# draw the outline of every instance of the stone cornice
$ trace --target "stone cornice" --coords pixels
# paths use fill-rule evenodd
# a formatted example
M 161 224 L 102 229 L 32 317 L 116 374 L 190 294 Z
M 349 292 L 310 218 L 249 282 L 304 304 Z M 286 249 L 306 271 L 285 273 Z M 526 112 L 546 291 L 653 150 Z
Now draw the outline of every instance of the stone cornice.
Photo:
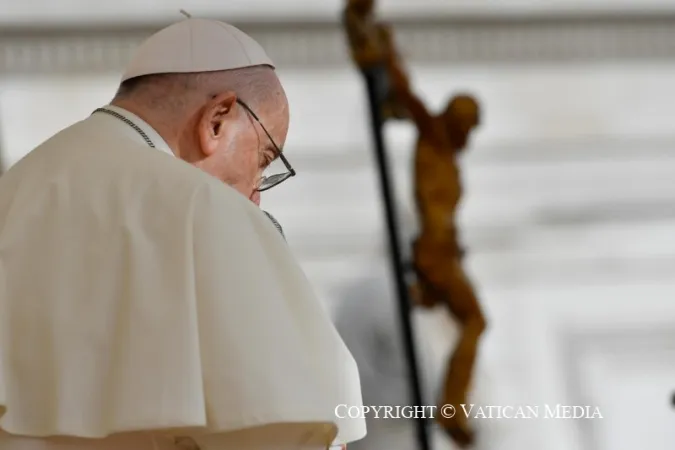
M 675 59 L 675 12 L 664 14 L 641 14 L 623 15 L 606 13 L 582 16 L 565 15 L 499 16 L 464 15 L 460 17 L 422 20 L 394 20 L 397 40 L 408 62 L 420 64 L 516 64 L 546 62 L 569 62 L 609 60 Z M 6 76 L 64 73 L 108 73 L 121 71 L 138 43 L 166 23 L 147 24 L 56 27 L 0 27 L 0 73 Z M 252 35 L 265 47 L 281 68 L 352 67 L 346 52 L 344 34 L 336 22 L 302 22 L 240 22 L 235 24 Z

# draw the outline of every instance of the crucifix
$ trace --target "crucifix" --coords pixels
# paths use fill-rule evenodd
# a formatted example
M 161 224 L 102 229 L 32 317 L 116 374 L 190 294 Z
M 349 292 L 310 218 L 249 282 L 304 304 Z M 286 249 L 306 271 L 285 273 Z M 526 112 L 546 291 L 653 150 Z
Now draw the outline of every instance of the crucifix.
M 486 326 L 481 307 L 472 285 L 462 266 L 463 249 L 458 238 L 456 219 L 457 208 L 462 197 L 462 186 L 457 158 L 466 148 L 471 134 L 480 123 L 480 107 L 472 96 L 465 94 L 454 95 L 440 114 L 432 114 L 414 92 L 395 46 L 390 27 L 375 20 L 373 0 L 348 0 L 344 20 L 352 58 L 365 77 L 370 99 L 373 132 L 386 212 L 392 259 L 399 297 L 399 304 L 414 393 L 420 390 L 410 317 L 410 304 L 428 308 L 444 305 L 460 327 L 459 339 L 449 361 L 440 403 L 454 405 L 459 412 L 452 417 L 435 416 L 438 422 L 456 444 L 465 448 L 474 442 L 474 434 L 459 406 L 466 403 L 480 338 Z M 414 158 L 414 194 L 421 230 L 412 245 L 412 268 L 418 281 L 408 288 L 405 281 L 405 270 L 402 264 L 395 210 L 382 134 L 383 123 L 387 120 L 409 119 L 416 127 L 418 135 Z M 426 442 L 426 431 L 420 431 L 420 442 Z M 421 401 L 421 395 L 415 394 L 415 401 Z
M 409 374 L 411 403 L 416 406 L 424 406 L 421 383 L 419 374 L 413 326 L 411 321 L 409 291 L 406 283 L 396 210 L 388 159 L 383 136 L 383 125 L 386 120 L 407 118 L 407 112 L 396 99 L 389 83 L 387 71 L 387 62 L 391 49 L 388 45 L 390 32 L 387 26 L 376 22 L 374 12 L 374 0 L 348 0 L 342 18 L 352 58 L 357 67 L 363 75 L 368 95 L 372 135 L 381 190 L 383 200 L 386 226 L 390 252 L 390 263 L 396 290 L 399 317 Z M 415 419 L 419 450 L 432 450 L 427 430 L 428 419 L 423 415 Z

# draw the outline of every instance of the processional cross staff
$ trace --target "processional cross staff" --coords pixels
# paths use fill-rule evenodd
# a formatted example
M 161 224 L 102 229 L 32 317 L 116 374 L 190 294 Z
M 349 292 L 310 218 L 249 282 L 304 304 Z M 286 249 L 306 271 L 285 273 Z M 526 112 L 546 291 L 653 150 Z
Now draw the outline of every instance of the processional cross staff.
M 405 274 L 397 220 L 396 205 L 383 133 L 384 122 L 389 119 L 403 118 L 407 113 L 395 99 L 387 78 L 386 63 L 389 57 L 386 37 L 388 30 L 386 26 L 379 23 L 375 20 L 373 0 L 348 0 L 342 17 L 352 59 L 364 77 L 368 95 L 371 126 L 376 162 L 384 208 L 387 236 L 389 243 L 390 262 L 395 286 L 400 325 L 408 371 L 412 404 L 416 406 L 424 406 L 416 354 L 415 337 L 410 312 L 409 290 L 405 280 Z M 419 450 L 430 450 L 431 446 L 427 428 L 427 417 L 419 416 L 415 420 Z
M 471 133 L 480 123 L 479 104 L 469 95 L 453 96 L 440 114 L 432 114 L 413 91 L 396 49 L 390 29 L 386 24 L 379 23 L 373 18 L 374 0 L 349 0 L 344 16 L 353 60 L 364 71 L 382 70 L 387 81 L 383 88 L 381 110 L 382 117 L 395 119 L 408 118 L 415 125 L 418 135 L 414 156 L 414 194 L 420 225 L 420 231 L 412 246 L 414 272 L 417 276 L 417 283 L 411 287 L 413 302 L 422 307 L 446 306 L 461 328 L 459 338 L 448 363 L 440 404 L 453 404 L 459 411 L 452 417 L 436 416 L 436 420 L 457 444 L 464 447 L 474 443 L 474 434 L 459 406 L 466 403 L 476 358 L 479 341 L 486 325 L 479 301 L 462 266 L 463 250 L 459 242 L 456 221 L 457 209 L 462 196 L 462 188 L 457 157 L 466 147 Z

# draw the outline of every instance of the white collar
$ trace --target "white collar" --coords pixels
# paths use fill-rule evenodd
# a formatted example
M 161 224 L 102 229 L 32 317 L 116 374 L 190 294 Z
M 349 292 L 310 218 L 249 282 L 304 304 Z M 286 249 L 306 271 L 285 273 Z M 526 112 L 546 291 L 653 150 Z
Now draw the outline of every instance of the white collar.
M 133 123 L 145 133 L 158 150 L 165 152 L 174 156 L 174 154 L 172 150 L 166 142 L 156 130 L 146 122 L 138 116 L 123 108 L 113 105 L 106 105 L 104 108 L 120 115 Z M 128 136 L 146 145 L 148 145 L 143 138 L 134 128 L 111 116 L 107 116 L 123 124 L 128 130 Z

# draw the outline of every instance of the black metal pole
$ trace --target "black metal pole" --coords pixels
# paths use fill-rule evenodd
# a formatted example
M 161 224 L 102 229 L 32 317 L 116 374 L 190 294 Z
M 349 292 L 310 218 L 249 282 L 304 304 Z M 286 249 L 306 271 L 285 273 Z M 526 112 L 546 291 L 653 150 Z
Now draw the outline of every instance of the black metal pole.
M 382 130 L 384 123 L 381 110 L 386 72 L 376 69 L 363 71 L 366 82 L 370 109 L 372 131 L 381 188 L 385 209 L 386 223 L 390 252 L 391 269 L 393 273 L 396 289 L 405 355 L 408 363 L 410 388 L 413 406 L 423 406 L 424 402 L 419 374 L 414 332 L 411 317 L 411 310 L 408 287 L 406 283 L 395 202 L 389 167 Z M 420 450 L 431 450 L 427 428 L 427 421 L 425 417 L 416 417 L 417 436 Z

